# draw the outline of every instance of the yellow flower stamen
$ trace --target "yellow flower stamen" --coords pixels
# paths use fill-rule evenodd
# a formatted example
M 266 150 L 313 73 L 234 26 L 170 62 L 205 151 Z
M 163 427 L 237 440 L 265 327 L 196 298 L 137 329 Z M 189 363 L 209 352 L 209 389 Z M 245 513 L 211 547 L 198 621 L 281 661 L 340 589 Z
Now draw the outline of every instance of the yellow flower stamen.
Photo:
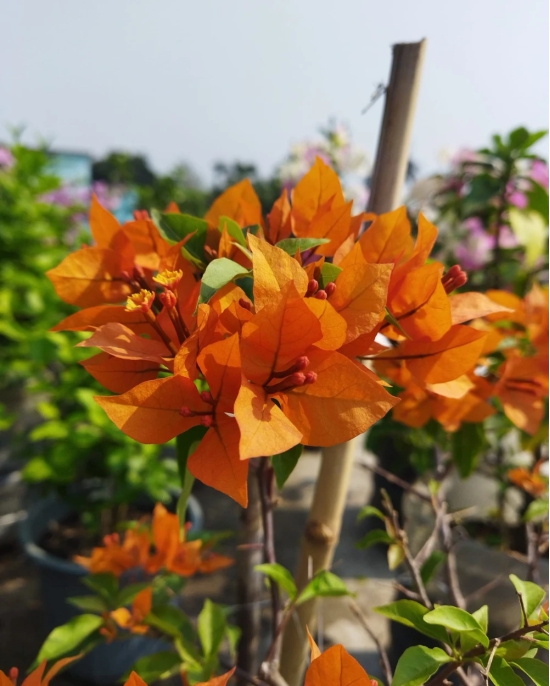
M 169 290 L 174 291 L 177 287 L 181 280 L 183 276 L 182 270 L 171 271 L 169 270 L 164 270 L 157 275 L 152 278 L 158 284 Z
M 144 313 L 149 312 L 151 309 L 155 298 L 155 294 L 149 290 L 142 289 L 142 290 L 128 297 L 125 310 L 131 312 L 140 311 Z

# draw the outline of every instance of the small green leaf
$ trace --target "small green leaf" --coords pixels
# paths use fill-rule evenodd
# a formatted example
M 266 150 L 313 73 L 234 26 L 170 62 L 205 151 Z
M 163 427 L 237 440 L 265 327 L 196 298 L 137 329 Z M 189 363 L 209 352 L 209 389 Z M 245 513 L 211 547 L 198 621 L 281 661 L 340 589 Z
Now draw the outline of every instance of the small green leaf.
M 318 286 L 323 290 L 328 283 L 335 282 L 340 273 L 344 270 L 340 267 L 331 263 L 325 262 L 321 268 L 321 278 Z
M 42 662 L 44 660 L 51 660 L 60 658 L 70 653 L 76 649 L 89 637 L 103 625 L 103 618 L 94 614 L 82 614 L 73 618 L 65 624 L 57 627 L 49 634 L 41 648 L 34 664 Z
M 330 239 L 320 238 L 289 238 L 279 241 L 275 246 L 283 250 L 292 256 L 294 256 L 298 250 L 302 252 L 310 249 L 330 242 Z
M 469 423 L 465 422 L 461 426 L 459 430 L 452 434 L 451 445 L 453 460 L 457 468 L 459 475 L 464 479 L 471 475 L 476 466 L 479 457 L 488 446 L 485 429 L 483 423 Z
M 389 569 L 393 571 L 404 561 L 405 557 L 405 553 L 403 545 L 400 543 L 392 543 L 388 548 L 387 552 L 387 556 Z
M 169 677 L 173 674 L 179 672 L 181 665 L 180 657 L 176 653 L 164 651 L 140 658 L 133 666 L 131 671 L 135 671 L 146 683 L 152 683 Z M 126 681 L 131 673 L 127 673 L 125 677 Z
M 137 583 L 133 584 L 130 584 L 122 588 L 119 592 L 116 599 L 116 603 L 117 607 L 124 607 L 132 603 L 135 598 L 139 593 L 147 588 L 151 584 L 147 583 Z
M 442 626 L 460 634 L 467 633 L 469 638 L 485 647 L 489 646 L 489 640 L 476 618 L 465 610 L 452 606 L 442 605 L 428 612 L 424 617 L 424 621 L 429 624 Z
M 434 550 L 422 565 L 420 572 L 422 581 L 426 584 L 431 580 L 439 567 L 446 558 L 446 554 L 442 551 L 438 550 Z
M 236 652 L 238 643 L 240 639 L 241 634 L 241 630 L 237 625 L 226 625 L 226 635 L 229 645 L 229 650 L 230 654 L 233 659 L 236 657 Z
M 226 258 L 218 258 L 209 263 L 204 273 L 202 278 L 198 304 L 207 303 L 216 292 L 239 276 L 244 276 L 249 274 L 249 270 L 233 261 Z
M 67 602 L 85 612 L 101 614 L 109 610 L 109 606 L 104 599 L 96 595 L 88 595 L 84 596 L 79 596 L 68 598 Z
M 528 208 L 540 214 L 543 218 L 547 226 L 548 225 L 549 219 L 549 198 L 548 191 L 542 186 L 531 179 L 531 189 L 526 193 L 528 200 Z
M 243 231 L 237 223 L 233 220 L 227 217 L 221 216 L 219 223 L 219 231 L 222 232 L 226 229 L 230 237 L 236 241 L 240 245 L 246 248 L 247 246 L 246 240 Z
M 205 220 L 187 214 L 171 213 L 162 213 L 160 217 L 160 224 L 168 238 L 179 242 L 190 234 L 195 234 L 184 246 L 196 257 L 202 258 L 205 243 L 208 224 Z
M 378 543 L 391 544 L 395 541 L 385 530 L 381 529 L 376 529 L 369 532 L 355 545 L 359 549 L 367 549 L 373 545 Z
M 533 681 L 536 686 L 549 686 L 548 667 L 545 663 L 537 659 L 524 657 L 514 661 L 512 664 L 520 669 Z
M 546 594 L 544 590 L 533 582 L 523 581 L 513 574 L 512 573 L 509 577 L 519 595 L 521 596 L 528 619 L 535 612 L 544 599 Z M 524 626 L 524 621 L 522 615 L 522 626 Z
M 524 686 L 522 679 L 516 674 L 508 663 L 502 658 L 495 655 L 491 664 L 489 675 L 490 679 L 495 686 Z
M 452 661 L 452 657 L 448 656 L 441 648 L 434 648 L 430 649 L 423 646 L 415 646 L 407 649 L 399 659 L 391 686 L 421 686 L 426 683 L 428 679 L 436 673 L 442 665 Z
M 208 658 L 217 655 L 220 646 L 226 632 L 226 616 L 224 610 L 218 605 L 207 599 L 198 618 L 198 632 L 205 657 Z
M 353 595 L 347 588 L 343 581 L 336 575 L 328 571 L 322 570 L 316 574 L 299 595 L 296 605 L 299 605 L 312 599 L 318 597 L 325 597 L 346 596 Z
M 288 595 L 291 601 L 295 599 L 297 592 L 297 588 L 290 572 L 280 564 L 276 563 L 265 563 L 267 564 L 256 565 L 254 569 L 265 575 L 279 585 Z
M 549 507 L 549 502 L 547 498 L 539 498 L 530 503 L 524 515 L 524 521 L 529 522 L 541 522 L 548 517 Z
M 529 653 L 534 644 L 527 640 L 520 639 L 516 640 L 506 641 L 500 645 L 495 652 L 495 654 L 509 662 L 515 661 Z
M 394 621 L 415 629 L 421 633 L 434 639 L 445 643 L 449 641 L 449 637 L 447 631 L 443 628 L 436 625 L 431 625 L 424 622 L 424 617 L 428 612 L 427 608 L 414 600 L 402 599 L 384 606 L 374 607 L 375 611 Z
M 278 454 L 271 457 L 271 463 L 275 472 L 275 476 L 278 489 L 281 490 L 295 467 L 302 453 L 303 445 L 299 444 L 282 453 Z
M 192 641 L 194 638 L 194 631 L 189 619 L 180 608 L 172 605 L 166 605 L 155 607 L 147 616 L 144 621 L 147 624 L 174 638 L 184 637 L 182 638 Z
M 83 578 L 83 583 L 96 592 L 111 604 L 115 603 L 119 588 L 119 582 L 113 573 L 99 573 Z
M 488 606 L 484 605 L 474 612 L 473 611 L 472 615 L 476 620 L 485 634 L 488 630 Z
M 377 508 L 369 505 L 362 508 L 359 513 L 357 517 L 357 522 L 358 522 L 365 518 L 370 516 L 374 516 L 378 518 L 383 521 L 385 521 L 385 517 L 383 513 Z

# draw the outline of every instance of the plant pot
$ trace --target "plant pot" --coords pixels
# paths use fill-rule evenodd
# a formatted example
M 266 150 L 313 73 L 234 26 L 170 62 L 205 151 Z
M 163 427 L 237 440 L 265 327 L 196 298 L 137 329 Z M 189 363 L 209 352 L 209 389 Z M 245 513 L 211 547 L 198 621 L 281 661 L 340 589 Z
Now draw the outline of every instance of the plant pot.
M 82 583 L 82 578 L 88 574 L 87 570 L 79 564 L 53 556 L 38 545 L 43 535 L 52 521 L 61 521 L 71 513 L 71 509 L 67 504 L 55 498 L 48 498 L 37 502 L 29 508 L 26 519 L 20 523 L 20 541 L 27 555 L 38 565 L 40 576 L 46 627 L 49 632 L 79 614 L 79 610 L 67 602 L 68 597 L 87 594 L 91 591 Z M 170 648 L 166 641 L 137 635 L 126 640 L 96 647 L 87 655 L 68 668 L 71 674 L 99 686 L 116 683 L 128 671 L 139 658 Z M 203 516 L 202 509 L 195 497 L 189 496 L 187 515 L 193 531 L 202 528 Z

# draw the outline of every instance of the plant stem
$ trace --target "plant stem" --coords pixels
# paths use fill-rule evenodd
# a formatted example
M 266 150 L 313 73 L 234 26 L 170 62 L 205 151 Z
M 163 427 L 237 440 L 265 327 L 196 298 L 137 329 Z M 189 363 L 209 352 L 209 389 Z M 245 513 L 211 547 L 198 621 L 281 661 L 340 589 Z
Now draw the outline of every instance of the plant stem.
M 276 555 L 274 538 L 273 503 L 274 471 L 267 457 L 262 457 L 258 471 L 258 485 L 261 505 L 264 539 L 264 556 L 265 562 L 272 564 L 276 563 Z M 282 613 L 280 595 L 278 584 L 270 579 L 270 585 L 272 612 L 272 631 L 273 643 L 268 656 L 268 661 L 279 662 L 281 646 L 280 626 L 282 622 Z
M 238 619 L 238 625 L 242 631 L 238 646 L 238 654 L 237 663 L 239 670 L 245 673 L 252 674 L 257 672 L 257 661 L 261 622 L 260 600 L 262 593 L 262 578 L 260 574 L 254 571 L 254 567 L 262 562 L 263 554 L 263 539 L 262 516 L 258 478 L 256 472 L 258 468 L 258 460 L 251 460 L 248 481 L 248 507 L 242 511 L 241 522 L 240 543 L 243 547 L 238 546 L 237 563 L 237 601 L 239 606 Z M 238 675 L 239 684 L 244 684 L 247 680 Z

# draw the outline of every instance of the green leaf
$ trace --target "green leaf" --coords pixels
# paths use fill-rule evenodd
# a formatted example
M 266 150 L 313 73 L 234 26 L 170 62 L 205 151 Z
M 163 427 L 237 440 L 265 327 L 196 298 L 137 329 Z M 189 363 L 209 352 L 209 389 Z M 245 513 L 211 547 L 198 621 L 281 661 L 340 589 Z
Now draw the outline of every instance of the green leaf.
M 548 516 L 549 508 L 549 502 L 547 498 L 539 498 L 530 503 L 524 515 L 524 521 L 531 522 L 538 522 L 543 521 Z
M 103 625 L 103 618 L 94 614 L 83 614 L 75 617 L 65 624 L 57 627 L 49 634 L 41 648 L 36 659 L 35 664 L 42 662 L 44 660 L 51 660 L 63 657 L 79 647 L 82 643 Z
M 238 626 L 234 625 L 226 625 L 226 635 L 229 645 L 229 651 L 232 658 L 235 659 L 236 656 L 237 646 L 239 642 L 241 634 L 241 630 Z
M 299 605 L 312 599 L 318 597 L 324 597 L 347 596 L 353 595 L 347 588 L 343 581 L 336 575 L 326 570 L 322 570 L 315 575 L 299 595 L 296 604 Z
M 201 426 L 196 426 L 177 436 L 176 439 L 176 454 L 182 491 L 178 499 L 177 510 L 181 529 L 183 530 L 186 518 L 188 500 L 194 483 L 194 477 L 187 468 L 187 463 L 190 456 L 197 448 L 209 428 Z
M 104 599 L 96 595 L 88 595 L 82 596 L 71 597 L 67 599 L 67 602 L 81 610 L 94 613 L 101 614 L 109 610 L 109 606 Z
M 428 609 L 419 603 L 413 600 L 403 599 L 383 606 L 375 607 L 375 611 L 394 621 L 415 629 L 421 633 L 434 639 L 445 643 L 449 643 L 449 637 L 447 631 L 443 628 L 436 625 L 431 625 L 424 622 L 424 616 L 428 613 Z
M 133 666 L 131 671 L 135 671 L 146 683 L 152 683 L 169 677 L 174 673 L 180 670 L 181 666 L 181 659 L 176 653 L 164 651 L 151 655 L 140 658 Z M 128 679 L 130 672 L 125 675 L 125 679 Z
M 209 263 L 204 273 L 202 278 L 198 304 L 207 303 L 216 292 L 239 276 L 249 275 L 249 270 L 233 261 L 226 258 L 218 258 Z
M 321 278 L 318 286 L 323 290 L 328 283 L 335 282 L 340 273 L 344 270 L 340 267 L 331 263 L 325 262 L 321 268 Z
M 548 225 L 549 219 L 549 195 L 547 190 L 537 182 L 530 180 L 531 187 L 526 193 L 528 201 L 528 207 L 529 209 L 539 213 L 543 218 L 546 225 Z
M 160 219 L 160 224 L 168 238 L 179 242 L 190 234 L 194 234 L 184 246 L 194 257 L 202 259 L 203 257 L 208 224 L 205 220 L 186 214 L 170 213 L 162 213 Z
M 119 592 L 116 599 L 116 603 L 117 607 L 123 607 L 131 604 L 135 598 L 139 593 L 147 588 L 151 584 L 147 583 L 137 583 L 133 584 L 130 584 L 122 588 Z
M 547 224 L 538 212 L 530 210 L 521 210 L 512 206 L 508 212 L 509 224 L 517 239 L 518 243 L 524 247 L 525 251 L 525 263 L 528 268 L 532 268 L 540 256 L 544 254 L 548 235 Z
M 511 150 L 524 150 L 529 140 L 530 135 L 528 131 L 525 127 L 518 127 L 509 134 L 508 144 Z
M 426 585 L 432 578 L 441 564 L 442 564 L 446 557 L 446 554 L 442 551 L 438 550 L 434 550 L 422 565 L 420 572 L 421 578 Z
M 359 513 L 357 517 L 357 522 L 358 522 L 365 518 L 370 516 L 374 516 L 378 518 L 383 521 L 385 521 L 385 517 L 383 513 L 377 508 L 369 505 L 362 508 Z
M 487 633 L 488 629 L 488 606 L 484 605 L 474 612 L 473 611 L 472 615 L 476 620 L 480 626 L 483 632 Z
M 463 202 L 464 212 L 469 215 L 486 207 L 493 198 L 501 192 L 502 188 L 502 181 L 488 174 L 484 173 L 476 176 L 471 180 L 469 191 L 465 197 Z
M 534 644 L 527 640 L 520 639 L 516 640 L 506 641 L 500 645 L 495 652 L 495 654 L 509 662 L 518 660 L 519 658 L 523 657 L 532 650 Z
M 294 469 L 302 453 L 303 445 L 299 444 L 282 453 L 271 456 L 271 463 L 274 469 L 277 486 L 279 490 L 281 490 Z
M 292 256 L 294 256 L 298 250 L 302 252 L 310 249 L 330 242 L 330 239 L 320 238 L 289 238 L 279 241 L 275 246 L 283 250 Z
M 109 572 L 90 575 L 82 579 L 82 582 L 97 593 L 111 604 L 115 603 L 119 588 L 119 582 L 115 575 Z
M 367 549 L 373 545 L 378 543 L 391 544 L 395 541 L 385 530 L 381 529 L 376 529 L 369 532 L 355 545 L 359 549 Z
M 254 569 L 265 575 L 279 585 L 288 595 L 292 602 L 295 598 L 297 593 L 297 589 L 293 577 L 289 571 L 281 565 L 277 563 L 265 563 L 267 564 L 256 565 Z
M 483 423 L 468 423 L 466 422 L 461 425 L 460 429 L 452 434 L 451 444 L 453 460 L 457 468 L 459 475 L 464 479 L 471 475 L 476 466 L 478 458 L 484 451 L 487 448 L 488 444 Z
M 243 231 L 237 223 L 233 220 L 227 217 L 221 216 L 219 223 L 219 230 L 221 234 L 225 228 L 231 238 L 235 240 L 238 244 L 246 248 L 247 246 L 246 240 Z
M 218 605 L 207 599 L 198 618 L 198 632 L 205 657 L 209 658 L 217 654 L 226 632 L 226 616 L 224 610 Z
M 548 668 L 546 664 L 539 659 L 523 657 L 513 662 L 512 664 L 520 669 L 534 682 L 536 686 L 549 686 Z
M 524 686 L 522 679 L 516 674 L 508 663 L 502 658 L 495 655 L 491 664 L 489 675 L 489 677 L 495 686 Z
M 421 686 L 426 683 L 428 679 L 436 673 L 442 665 L 452 661 L 452 657 L 448 656 L 441 648 L 434 648 L 430 649 L 423 646 L 415 646 L 407 649 L 399 659 L 391 686 Z
M 489 640 L 476 618 L 465 610 L 452 606 L 442 605 L 428 612 L 424 617 L 424 621 L 429 624 L 442 626 L 460 634 L 467 633 L 468 637 L 477 643 L 481 643 L 486 648 L 489 644 Z
M 185 615 L 181 609 L 173 605 L 156 606 L 145 618 L 144 623 L 158 629 L 162 632 L 174 638 L 182 637 L 187 640 L 192 641 L 194 638 L 194 631 L 189 618 Z
M 533 582 L 523 581 L 513 574 L 512 573 L 509 577 L 517 592 L 522 598 L 524 608 L 528 618 L 535 612 L 544 599 L 546 594 L 544 590 Z M 522 615 L 522 626 L 524 626 L 524 621 Z

